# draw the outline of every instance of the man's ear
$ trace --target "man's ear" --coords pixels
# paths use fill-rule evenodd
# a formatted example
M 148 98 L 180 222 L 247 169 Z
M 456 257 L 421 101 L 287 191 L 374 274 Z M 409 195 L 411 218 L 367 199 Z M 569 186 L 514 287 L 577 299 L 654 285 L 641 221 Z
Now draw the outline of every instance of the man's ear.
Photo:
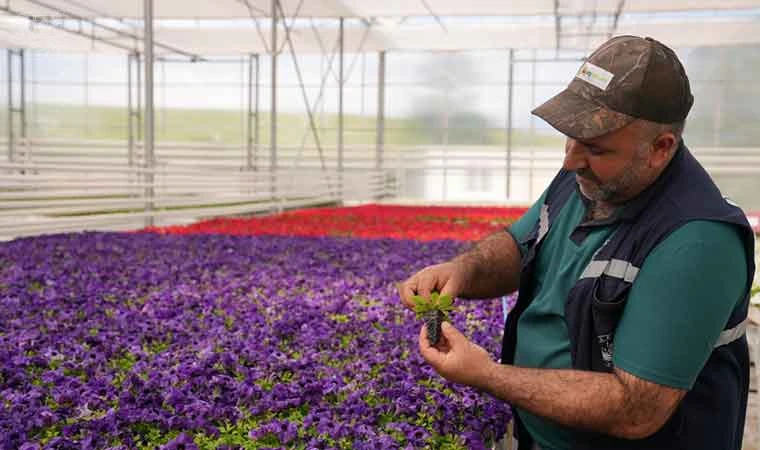
M 658 135 L 652 143 L 652 150 L 650 154 L 649 163 L 650 167 L 658 169 L 666 165 L 670 160 L 677 147 L 678 139 L 673 132 L 668 131 Z

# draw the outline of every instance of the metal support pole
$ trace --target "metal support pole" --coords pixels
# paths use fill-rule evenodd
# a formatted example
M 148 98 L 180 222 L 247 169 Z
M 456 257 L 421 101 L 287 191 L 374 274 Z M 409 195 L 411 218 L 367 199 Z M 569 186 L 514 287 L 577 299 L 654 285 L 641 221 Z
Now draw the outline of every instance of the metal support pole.
M 29 145 L 26 141 L 27 133 L 26 110 L 26 91 L 25 57 L 23 49 L 14 50 L 8 48 L 7 55 L 7 64 L 8 76 L 7 80 L 8 94 L 8 161 L 13 162 L 17 160 L 17 137 L 26 148 Z M 15 105 L 13 92 L 14 74 L 13 60 L 14 56 L 18 56 L 18 71 L 19 93 L 18 106 Z M 14 119 L 14 115 L 18 115 L 18 119 Z
M 160 65 L 161 70 L 160 89 L 161 94 L 160 101 L 161 104 L 159 110 L 160 134 L 165 137 L 166 135 L 166 95 L 167 91 L 166 84 L 166 61 L 161 60 Z
M 555 32 L 555 57 L 559 56 L 560 43 L 561 27 L 561 18 L 559 12 L 559 0 L 554 0 L 554 6 Z
M 84 135 L 89 138 L 90 128 L 89 119 L 90 115 L 89 108 L 89 57 L 86 53 L 83 60 L 84 86 L 84 113 L 85 117 L 84 124 Z
M 344 195 L 344 169 L 343 128 L 344 124 L 343 109 L 344 71 L 344 17 L 339 18 L 339 57 L 338 90 L 338 163 L 338 181 L 340 198 L 342 202 Z
M 28 143 L 26 142 L 27 134 L 26 107 L 26 83 L 25 60 L 25 54 L 24 49 L 19 49 L 20 79 L 20 102 L 19 106 L 20 122 L 20 135 L 23 145 L 28 148 Z
M 260 73 L 259 54 L 254 54 L 255 62 L 255 93 L 254 116 L 254 170 L 257 170 L 258 166 L 258 158 L 260 142 L 260 114 L 259 99 Z
M 531 70 L 531 108 L 535 108 L 536 100 L 535 92 L 536 90 L 536 60 L 537 52 L 534 48 L 532 55 Z M 533 148 L 531 148 L 530 155 L 529 177 L 528 184 L 528 196 L 529 201 L 533 201 L 533 187 L 535 155 Z M 535 136 L 535 117 L 531 113 L 530 118 L 531 137 Z
M 380 51 L 378 54 L 378 84 L 377 88 L 378 94 L 377 124 L 376 135 L 376 155 L 375 168 L 378 172 L 382 170 L 383 164 L 385 121 L 385 51 Z M 385 177 L 383 174 L 383 178 L 385 181 Z
M 362 52 L 361 67 L 361 76 L 360 85 L 361 89 L 360 100 L 360 115 L 364 117 L 365 109 L 365 79 L 366 73 L 365 75 L 366 67 L 366 52 Z
M 137 81 L 137 90 L 136 94 L 137 102 L 137 108 L 136 112 L 137 118 L 137 141 L 141 143 L 143 140 L 143 112 L 142 102 L 143 104 L 142 88 L 143 84 L 142 79 L 143 74 L 142 69 L 141 54 L 138 52 L 135 53 Z
M 134 53 L 127 54 L 127 70 L 128 74 L 127 79 L 127 90 L 128 112 L 127 123 L 128 151 L 127 155 L 128 165 L 131 168 L 134 164 L 134 116 L 133 103 L 132 70 Z
M 316 147 L 319 155 L 320 163 L 323 172 L 326 176 L 327 186 L 331 194 L 334 195 L 329 176 L 326 169 L 322 148 L 320 142 L 319 135 L 313 113 L 313 109 L 316 109 L 316 103 L 319 102 L 322 94 L 322 89 L 326 80 L 326 74 L 323 79 L 319 94 L 315 102 L 315 108 L 311 107 L 309 102 L 307 93 L 305 89 L 305 85 L 296 54 L 294 45 L 291 38 L 287 24 L 283 22 L 286 30 L 285 37 L 290 53 L 298 80 L 306 110 L 310 127 L 312 132 Z M 285 16 L 280 4 L 280 15 Z M 301 151 L 303 148 L 303 141 L 302 146 Z
M 512 155 L 512 113 L 514 74 L 514 49 L 509 49 L 509 76 L 507 98 L 507 113 L 506 136 L 506 196 L 509 200 L 511 193 L 510 185 L 511 183 Z
M 278 0 L 272 0 L 272 15 L 271 38 L 271 113 L 270 120 L 270 172 L 271 180 L 270 191 L 274 199 L 276 193 L 276 188 L 277 178 L 275 173 L 277 165 L 277 100 L 276 96 L 277 84 L 277 6 Z
M 7 53 L 7 77 L 8 99 L 8 108 L 7 112 L 8 116 L 8 161 L 13 163 L 15 150 L 14 145 L 14 130 L 13 132 L 14 124 L 13 117 L 14 113 L 13 102 L 13 77 L 12 68 L 13 50 L 8 48 Z
M 385 51 L 380 51 L 378 54 L 378 85 L 377 89 L 378 93 L 378 99 L 376 139 L 376 155 L 375 168 L 379 170 L 383 167 L 385 128 L 385 76 L 386 72 L 385 67 Z
M 536 99 L 535 91 L 536 93 L 536 60 L 537 52 L 534 48 L 532 52 L 531 71 L 531 108 L 535 108 Z M 531 135 L 535 134 L 535 116 L 532 114 L 530 114 L 530 127 Z M 513 59 L 513 64 L 515 63 Z
M 152 212 L 154 208 L 153 202 L 154 192 L 154 175 L 153 171 L 155 168 L 154 145 L 154 90 L 153 67 L 154 63 L 153 46 L 153 0 L 144 0 L 144 20 L 145 38 L 144 42 L 145 64 L 145 121 L 144 128 L 145 140 L 144 144 L 145 150 L 145 167 L 149 170 L 145 173 L 146 187 L 145 191 L 146 201 L 146 212 Z M 150 214 L 146 219 L 145 226 L 154 226 L 154 217 Z
M 253 169 L 253 151 L 252 146 L 253 142 L 252 129 L 252 121 L 253 115 L 252 108 L 253 98 L 252 100 L 253 92 L 252 82 L 253 74 L 253 63 L 254 55 L 250 53 L 248 61 L 247 84 L 247 103 L 246 126 L 246 167 L 249 171 Z

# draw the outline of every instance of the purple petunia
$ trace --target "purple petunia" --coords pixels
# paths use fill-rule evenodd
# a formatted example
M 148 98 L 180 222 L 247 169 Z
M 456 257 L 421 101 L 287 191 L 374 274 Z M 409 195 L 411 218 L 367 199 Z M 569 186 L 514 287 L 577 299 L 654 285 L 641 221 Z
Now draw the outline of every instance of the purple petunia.
M 254 440 L 258 446 L 332 448 L 418 448 L 443 435 L 458 436 L 472 448 L 482 447 L 503 434 L 510 412 L 505 404 L 470 388 L 453 384 L 437 376 L 418 354 L 417 339 L 420 325 L 398 299 L 395 284 L 426 265 L 453 257 L 465 245 L 454 241 L 362 240 L 343 238 L 242 237 L 217 235 L 177 236 L 147 234 L 83 233 L 24 238 L 0 245 L 0 449 L 134 448 L 151 444 L 168 449 L 221 448 L 237 448 L 234 439 Z M 455 325 L 477 343 L 494 353 L 498 350 L 503 321 L 500 302 L 461 302 L 451 316 Z

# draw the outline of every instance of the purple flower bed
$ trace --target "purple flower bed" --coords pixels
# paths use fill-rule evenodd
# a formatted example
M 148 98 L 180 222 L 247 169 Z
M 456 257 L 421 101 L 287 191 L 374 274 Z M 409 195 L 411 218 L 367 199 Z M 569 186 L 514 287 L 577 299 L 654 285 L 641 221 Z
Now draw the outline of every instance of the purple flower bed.
M 462 249 L 462 243 L 443 241 L 362 240 L 333 238 L 132 235 L 111 233 L 88 233 L 39 237 L 0 244 L 0 445 L 3 449 L 186 448 L 221 449 L 244 448 L 331 448 L 352 449 L 433 448 L 462 449 L 483 448 L 502 435 L 510 412 L 504 404 L 474 390 L 444 381 L 419 357 L 417 338 L 421 324 L 399 302 L 394 284 L 425 265 L 451 257 Z M 500 302 L 460 302 L 452 316 L 455 326 L 496 355 L 503 323 Z

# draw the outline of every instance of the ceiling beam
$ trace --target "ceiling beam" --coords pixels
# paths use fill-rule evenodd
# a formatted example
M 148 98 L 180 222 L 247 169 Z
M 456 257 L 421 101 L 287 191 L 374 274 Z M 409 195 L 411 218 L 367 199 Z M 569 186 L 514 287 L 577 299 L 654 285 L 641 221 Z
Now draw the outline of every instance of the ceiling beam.
M 136 51 L 136 48 L 125 45 L 112 42 L 104 38 L 94 34 L 88 34 L 80 30 L 68 28 L 64 25 L 55 23 L 49 20 L 41 21 L 32 16 L 14 10 L 5 6 L 0 5 L 0 10 L 10 15 L 28 19 L 33 24 L 40 24 L 72 34 L 76 35 L 89 40 L 98 42 L 117 48 L 124 50 L 130 53 Z
M 133 33 L 99 23 L 93 19 L 89 19 L 49 4 L 39 0 L 25 0 L 28 2 L 66 16 L 71 19 L 78 20 L 90 24 L 94 27 L 97 27 L 113 33 L 122 37 L 133 39 L 137 41 L 143 41 L 144 37 L 138 35 Z M 204 59 L 199 55 L 184 51 L 176 47 L 158 42 L 154 42 L 156 47 L 160 47 L 171 52 L 187 57 L 195 61 Z M 33 17 L 27 17 L 33 20 Z M 44 24 L 46 22 L 39 22 Z

